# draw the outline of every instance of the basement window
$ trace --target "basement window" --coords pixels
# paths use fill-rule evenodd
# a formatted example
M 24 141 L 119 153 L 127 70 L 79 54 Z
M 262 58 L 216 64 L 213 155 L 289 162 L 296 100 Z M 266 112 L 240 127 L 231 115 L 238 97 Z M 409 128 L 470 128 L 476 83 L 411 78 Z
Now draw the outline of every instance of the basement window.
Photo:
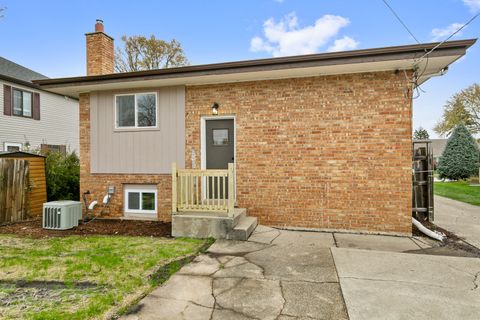
M 124 185 L 124 204 L 125 202 L 124 211 L 125 213 L 140 214 L 157 215 L 157 189 L 156 185 Z
M 157 128 L 157 93 L 137 93 L 135 94 L 124 94 L 115 96 L 115 108 L 116 128 L 122 129 L 123 128 Z

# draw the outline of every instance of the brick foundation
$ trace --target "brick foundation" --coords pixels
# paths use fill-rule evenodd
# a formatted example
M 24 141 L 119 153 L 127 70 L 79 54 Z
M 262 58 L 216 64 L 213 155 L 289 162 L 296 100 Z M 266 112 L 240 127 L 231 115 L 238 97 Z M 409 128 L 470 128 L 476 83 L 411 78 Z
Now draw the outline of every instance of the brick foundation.
M 157 206 L 158 210 L 157 219 L 164 221 L 171 221 L 171 175 L 128 175 L 118 174 L 112 175 L 108 174 L 94 174 L 83 178 L 81 184 L 81 192 L 90 191 L 92 195 L 91 200 L 96 199 L 100 203 L 107 191 L 108 186 L 115 186 L 115 193 L 111 199 L 110 206 L 110 214 L 107 214 L 108 217 L 123 217 L 124 203 L 123 199 L 124 195 L 124 191 L 123 188 L 124 184 L 142 184 L 157 185 L 157 191 L 158 197 Z M 95 212 L 98 213 L 101 208 L 97 208 Z

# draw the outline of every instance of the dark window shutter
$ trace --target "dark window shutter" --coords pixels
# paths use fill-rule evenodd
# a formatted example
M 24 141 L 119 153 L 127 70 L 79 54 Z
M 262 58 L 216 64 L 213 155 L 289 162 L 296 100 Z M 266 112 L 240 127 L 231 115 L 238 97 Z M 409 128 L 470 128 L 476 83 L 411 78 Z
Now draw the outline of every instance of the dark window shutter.
M 40 120 L 40 97 L 39 93 L 33 93 L 33 98 L 32 115 L 33 119 L 38 120 Z
M 4 86 L 4 115 L 10 116 L 11 114 L 12 116 L 12 93 L 11 86 L 5 85 Z

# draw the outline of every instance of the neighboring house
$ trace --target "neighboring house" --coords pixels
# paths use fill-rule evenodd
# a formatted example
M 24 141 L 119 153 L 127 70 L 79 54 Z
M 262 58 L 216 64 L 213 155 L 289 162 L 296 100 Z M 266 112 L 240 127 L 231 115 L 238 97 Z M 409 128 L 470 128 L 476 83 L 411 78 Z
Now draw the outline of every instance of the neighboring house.
M 431 147 L 433 152 L 433 156 L 435 168 L 439 163 L 440 159 L 445 149 L 448 139 L 429 139 L 431 142 Z M 479 147 L 480 149 L 480 145 L 479 143 Z
M 167 69 L 114 74 L 113 39 L 104 33 L 102 23 L 98 22 L 93 33 L 87 33 L 87 76 L 35 81 L 43 88 L 59 94 L 80 97 L 81 192 L 90 191 L 93 199 L 101 200 L 109 187 L 116 187 L 109 208 L 111 216 L 171 219 L 173 197 L 182 197 L 185 188 L 200 187 L 187 170 L 177 193 L 172 193 L 172 162 L 181 168 L 222 169 L 230 162 L 235 162 L 235 178 L 236 204 L 267 225 L 310 229 L 353 230 L 381 233 L 410 234 L 412 209 L 411 151 L 412 145 L 412 81 L 421 84 L 464 55 L 475 40 L 447 41 L 429 54 L 427 59 L 418 59 L 434 47 L 434 43 L 193 66 Z
M 64 152 L 68 150 L 79 152 L 79 123 L 78 100 L 67 96 L 45 91 L 31 81 L 49 78 L 4 58 L 0 57 L 0 105 L 3 106 L 0 111 L 0 151 L 19 151 L 54 150 Z

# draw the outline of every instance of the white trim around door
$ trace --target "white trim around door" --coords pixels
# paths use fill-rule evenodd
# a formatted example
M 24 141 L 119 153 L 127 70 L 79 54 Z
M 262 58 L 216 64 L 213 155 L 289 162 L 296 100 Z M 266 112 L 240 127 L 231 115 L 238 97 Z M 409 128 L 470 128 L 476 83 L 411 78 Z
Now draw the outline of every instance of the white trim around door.
M 201 146 L 200 150 L 201 164 L 201 168 L 199 169 L 206 170 L 206 121 L 213 120 L 224 120 L 233 119 L 234 127 L 234 186 L 235 186 L 234 190 L 235 200 L 236 198 L 236 162 L 237 158 L 236 153 L 236 143 L 237 139 L 236 124 L 236 117 L 233 115 L 220 115 L 216 116 L 202 116 L 200 122 L 200 142 Z

